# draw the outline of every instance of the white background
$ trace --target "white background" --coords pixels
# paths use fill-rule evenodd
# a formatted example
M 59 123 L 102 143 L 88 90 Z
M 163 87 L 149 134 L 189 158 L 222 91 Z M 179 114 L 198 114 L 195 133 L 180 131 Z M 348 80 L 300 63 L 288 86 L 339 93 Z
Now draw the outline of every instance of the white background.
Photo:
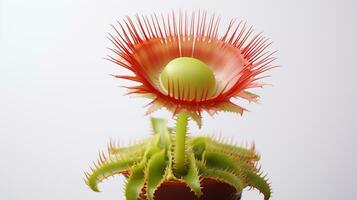
M 355 114 L 357 110 L 356 53 L 356 3 L 351 0 L 334 1 L 328 0 L 268 1 L 210 0 L 164 1 L 154 0 L 148 1 L 120 0 L 104 1 L 64 0 L 60 1 L 22 0 L 2 1 L 0 3 L 0 200 L 34 200 L 45 199 L 58 200 L 71 199 L 99 200 L 123 199 L 123 178 L 117 177 L 101 184 L 102 193 L 94 193 L 87 188 L 82 179 L 84 170 L 88 170 L 92 160 L 96 159 L 99 150 L 105 149 L 109 138 L 122 139 L 123 143 L 146 137 L 150 134 L 149 122 L 143 107 L 149 101 L 123 96 L 125 89 L 117 87 L 128 82 L 112 78 L 108 74 L 125 72 L 118 67 L 102 59 L 109 51 L 104 48 L 112 46 L 105 37 L 108 31 L 112 31 L 109 25 L 127 15 L 167 12 L 173 9 L 202 9 L 222 15 L 222 28 L 232 16 L 245 20 L 274 41 L 273 48 L 279 50 L 277 64 L 284 66 L 272 72 L 273 77 L 267 80 L 274 85 L 258 91 L 261 96 L 261 103 L 247 105 L 250 112 L 241 117 L 231 114 L 223 113 L 213 119 L 205 115 L 202 129 L 198 130 L 194 123 L 190 123 L 192 133 L 222 133 L 227 136 L 233 136 L 237 142 L 254 140 L 262 158 L 262 167 L 271 179 L 274 192 L 272 200 L 318 200 L 337 199 L 356 200 L 356 141 L 357 123 Z M 263 198 L 255 191 L 244 192 L 243 200 L 255 200 Z M 166 111 L 161 111 L 153 115 L 171 117 Z

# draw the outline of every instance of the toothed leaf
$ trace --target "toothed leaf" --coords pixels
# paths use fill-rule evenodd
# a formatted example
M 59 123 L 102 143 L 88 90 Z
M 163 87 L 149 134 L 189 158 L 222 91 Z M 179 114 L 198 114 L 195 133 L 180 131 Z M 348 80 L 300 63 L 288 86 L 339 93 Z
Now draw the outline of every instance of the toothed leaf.
M 264 195 L 264 199 L 267 200 L 270 198 L 271 194 L 271 189 L 269 184 L 266 179 L 265 179 L 257 174 L 252 172 L 248 173 L 247 172 L 246 181 L 247 179 L 247 184 L 252 187 L 258 189 Z
M 221 170 L 229 169 L 229 170 L 234 172 L 237 174 L 241 174 L 246 171 L 252 171 L 254 168 L 246 163 L 241 161 L 242 160 L 236 160 L 228 155 L 225 154 L 220 152 L 214 152 L 206 151 L 204 154 L 204 160 L 207 166 L 218 169 L 223 169 Z
M 161 152 L 154 154 L 150 159 L 148 163 L 146 174 L 147 184 L 147 196 L 148 200 L 153 200 L 153 195 L 157 188 L 158 188 L 165 178 L 166 168 L 167 168 L 167 164 L 164 151 L 161 151 Z
M 170 143 L 167 150 L 165 151 L 166 155 L 166 156 L 168 160 L 167 172 L 166 177 L 168 180 L 172 180 L 176 178 L 175 177 L 173 170 L 173 150 L 172 145 L 173 147 L 172 141 L 174 137 L 172 137 L 173 133 L 171 132 L 173 131 L 172 129 L 168 129 L 169 139 L 170 137 Z
M 125 172 L 132 166 L 136 163 L 140 161 L 142 159 L 139 157 L 135 157 L 131 158 L 116 160 L 108 160 L 104 163 L 101 164 L 94 169 L 91 173 L 87 175 L 87 179 L 86 181 L 87 185 L 94 191 L 97 192 L 101 191 L 98 188 L 98 183 L 102 182 L 102 181 L 111 176 Z
M 136 144 L 125 147 L 116 147 L 111 145 L 108 149 L 109 155 L 112 156 L 118 156 L 131 157 L 142 156 L 146 149 L 149 142 L 149 140 L 145 140 Z
M 160 152 L 161 151 L 163 150 L 156 146 L 152 146 L 148 148 L 145 153 L 144 158 L 144 159 L 148 160 L 155 154 Z
M 189 155 L 189 164 L 187 174 L 184 176 L 182 178 L 195 194 L 198 197 L 202 195 L 201 187 L 199 178 L 200 179 L 194 156 L 191 152 Z
M 137 200 L 141 192 L 144 185 L 144 180 L 145 182 L 144 175 L 145 165 L 144 163 L 140 163 L 140 164 L 135 166 L 131 169 L 130 176 L 127 183 L 125 188 L 125 192 L 126 200 Z
M 166 171 L 166 176 L 167 180 L 172 180 L 176 178 L 173 171 L 173 159 L 172 144 L 170 144 L 168 149 L 169 150 L 165 152 L 168 160 L 168 165 Z
M 260 156 L 253 150 L 241 147 L 234 145 L 226 144 L 215 140 L 209 137 L 206 137 L 207 139 L 206 143 L 207 147 L 205 147 L 219 152 L 223 152 L 227 154 L 231 154 L 234 157 L 240 158 L 240 159 L 249 161 L 252 160 L 256 161 L 260 159 Z

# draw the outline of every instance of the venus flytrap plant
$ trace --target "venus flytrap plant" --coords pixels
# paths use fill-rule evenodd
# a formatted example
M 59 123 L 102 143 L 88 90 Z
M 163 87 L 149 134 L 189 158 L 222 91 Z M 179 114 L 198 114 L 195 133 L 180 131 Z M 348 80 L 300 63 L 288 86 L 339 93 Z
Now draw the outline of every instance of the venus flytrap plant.
M 232 97 L 245 99 L 251 102 L 256 102 L 259 96 L 248 91 L 251 88 L 261 87 L 265 84 L 257 82 L 263 77 L 259 75 L 273 68 L 273 52 L 266 51 L 270 43 L 260 34 L 252 37 L 253 29 L 247 27 L 246 23 L 231 21 L 227 30 L 222 37 L 218 37 L 219 18 L 212 15 L 208 21 L 206 12 L 192 13 L 191 18 L 186 14 L 180 13 L 178 18 L 173 11 L 172 15 L 162 16 L 161 24 L 156 15 L 137 17 L 135 21 L 128 17 L 119 26 L 119 30 L 114 27 L 117 37 L 109 33 L 109 38 L 115 46 L 112 50 L 117 57 L 109 56 L 109 60 L 133 72 L 133 76 L 121 75 L 115 75 L 115 77 L 138 82 L 138 86 L 128 86 L 129 94 L 136 94 L 152 99 L 149 105 L 148 114 L 163 107 L 171 111 L 176 119 L 176 124 L 174 128 L 167 127 L 167 123 L 165 119 L 151 118 L 153 134 L 150 138 L 128 147 L 121 147 L 111 143 L 108 148 L 108 155 L 101 154 L 91 171 L 86 173 L 86 183 L 94 191 L 99 192 L 98 184 L 108 178 L 118 174 L 126 175 L 125 195 L 127 200 L 147 199 L 152 200 L 160 200 L 158 196 L 160 187 L 170 182 L 185 184 L 190 189 L 197 199 L 209 199 L 205 193 L 205 180 L 211 180 L 227 184 L 234 189 L 235 193 L 240 194 L 245 187 L 257 188 L 264 195 L 264 199 L 268 200 L 271 195 L 270 185 L 258 166 L 260 157 L 256 151 L 254 143 L 251 147 L 240 147 L 220 140 L 210 136 L 193 136 L 188 134 L 188 120 L 193 119 L 200 128 L 202 123 L 201 114 L 203 110 L 213 115 L 220 111 L 234 112 L 242 115 L 245 109 L 231 101 Z

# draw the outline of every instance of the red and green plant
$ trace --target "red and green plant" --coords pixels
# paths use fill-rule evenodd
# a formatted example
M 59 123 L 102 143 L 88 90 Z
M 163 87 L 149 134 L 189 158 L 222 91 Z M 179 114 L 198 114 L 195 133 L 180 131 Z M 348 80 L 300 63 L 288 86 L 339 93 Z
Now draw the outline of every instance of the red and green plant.
M 125 189 L 126 200 L 137 200 L 144 190 L 147 199 L 152 200 L 155 196 L 155 192 L 163 182 L 175 180 L 185 183 L 198 197 L 202 195 L 201 180 L 206 177 L 229 184 L 239 193 L 246 187 L 256 188 L 264 195 L 264 199 L 268 200 L 271 195 L 270 185 L 258 166 L 258 162 L 260 158 L 253 145 L 247 148 L 224 142 L 211 136 L 198 136 L 188 135 L 188 120 L 193 119 L 200 128 L 202 124 L 201 114 L 204 110 L 212 116 L 220 111 L 234 112 L 242 115 L 246 109 L 236 104 L 232 99 L 236 98 L 256 102 L 259 97 L 248 89 L 262 87 L 264 83 L 258 82 L 266 76 L 261 75 L 273 68 L 274 53 L 267 50 L 270 45 L 269 41 L 260 34 L 253 35 L 253 28 L 248 26 L 242 21 L 231 20 L 227 29 L 223 35 L 219 36 L 219 29 L 220 17 L 213 15 L 208 17 L 206 12 L 192 13 L 190 17 L 186 12 L 177 14 L 173 13 L 165 15 L 136 16 L 134 20 L 128 17 L 114 27 L 114 34 L 109 33 L 108 37 L 114 45 L 110 50 L 115 54 L 107 59 L 131 71 L 132 75 L 113 75 L 117 78 L 125 79 L 138 83 L 138 85 L 128 87 L 128 93 L 152 99 L 148 106 L 147 115 L 161 108 L 169 109 L 176 120 L 176 127 L 168 127 L 165 119 L 151 118 L 153 136 L 129 147 L 120 147 L 110 143 L 107 155 L 101 154 L 97 163 L 91 171 L 86 173 L 86 183 L 93 190 L 99 192 L 98 184 L 107 178 L 121 173 L 128 177 Z

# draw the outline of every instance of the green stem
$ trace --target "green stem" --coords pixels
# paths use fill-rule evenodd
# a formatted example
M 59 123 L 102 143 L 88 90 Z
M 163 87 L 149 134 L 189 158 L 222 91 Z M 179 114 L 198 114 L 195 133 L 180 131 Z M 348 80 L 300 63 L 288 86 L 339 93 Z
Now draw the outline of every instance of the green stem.
M 177 115 L 176 128 L 175 154 L 174 157 L 175 164 L 175 168 L 179 174 L 184 174 L 185 170 L 185 144 L 187 129 L 188 119 L 188 115 L 184 110 Z

